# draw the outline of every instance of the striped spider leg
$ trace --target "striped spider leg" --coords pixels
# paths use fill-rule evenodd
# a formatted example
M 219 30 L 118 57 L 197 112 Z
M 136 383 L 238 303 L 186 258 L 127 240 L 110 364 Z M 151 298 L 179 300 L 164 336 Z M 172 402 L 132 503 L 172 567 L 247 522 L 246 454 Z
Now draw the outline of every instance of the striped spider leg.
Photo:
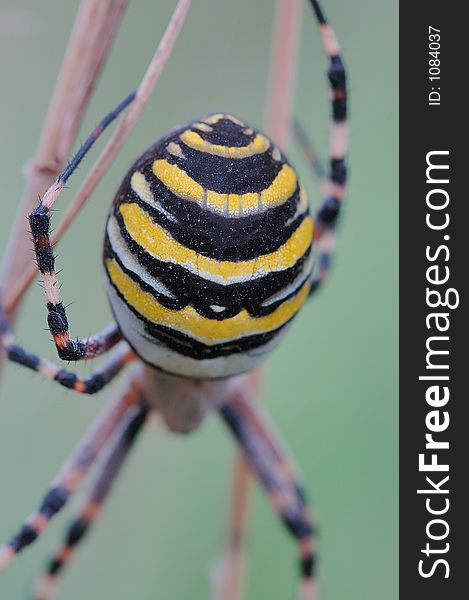
M 53 205 L 70 177 L 94 143 L 106 128 L 135 98 L 135 91 L 126 97 L 116 108 L 105 116 L 88 137 L 79 149 L 69 164 L 59 175 L 56 181 L 46 193 L 29 217 L 30 224 L 38 268 L 42 276 L 45 296 L 48 313 L 48 325 L 53 336 L 59 357 L 64 360 L 71 361 L 94 358 L 111 347 L 118 339 L 111 327 L 107 338 L 105 334 L 102 343 L 97 345 L 94 338 L 72 340 L 70 334 L 66 311 L 61 298 L 60 289 L 55 270 L 55 259 L 50 239 L 50 215 Z
M 254 476 L 266 493 L 271 505 L 293 537 L 297 540 L 299 553 L 301 578 L 299 596 L 303 600 L 317 600 L 317 584 L 315 570 L 315 546 L 310 511 L 308 507 L 305 494 L 301 486 L 297 472 L 269 423 L 268 419 L 252 394 L 252 388 L 244 376 L 233 381 L 231 392 L 226 402 L 219 408 L 220 415 L 236 440 Z
M 105 116 L 84 142 L 68 165 L 49 189 L 29 218 L 38 267 L 42 275 L 48 314 L 48 322 L 60 359 L 73 361 L 93 359 L 107 352 L 118 344 L 116 350 L 105 364 L 85 379 L 80 378 L 71 372 L 33 354 L 18 345 L 12 330 L 4 307 L 0 301 L 0 342 L 7 354 L 9 360 L 37 372 L 43 376 L 79 393 L 93 394 L 99 391 L 106 385 L 130 362 L 136 358 L 126 342 L 122 341 L 122 335 L 117 324 L 113 323 L 100 332 L 84 340 L 72 340 L 70 336 L 68 322 L 60 294 L 58 282 L 55 271 L 55 260 L 50 239 L 50 212 L 55 201 L 69 178 L 94 143 L 105 129 L 134 99 L 136 93 L 131 93 L 112 111 Z
M 113 435 L 127 419 L 128 410 L 142 401 L 141 369 L 137 367 L 124 391 L 119 394 L 104 410 L 100 416 L 93 423 L 72 454 L 59 471 L 50 488 L 45 495 L 39 508 L 29 516 L 19 530 L 6 545 L 0 547 L 0 570 L 4 569 L 23 549 L 35 541 L 44 531 L 52 519 L 63 507 L 80 485 L 101 452 Z
M 315 241 L 317 245 L 318 259 L 310 294 L 314 293 L 323 283 L 329 272 L 331 263 L 331 256 L 335 248 L 336 228 L 346 191 L 346 182 L 347 178 L 346 161 L 348 146 L 347 99 L 345 68 L 340 53 L 340 48 L 333 30 L 329 25 L 319 4 L 316 0 L 310 0 L 319 23 L 321 36 L 325 52 L 330 60 L 330 65 L 327 73 L 331 87 L 332 113 L 332 122 L 330 132 L 330 167 L 326 183 L 327 194 L 315 216 Z M 324 172 L 307 137 L 297 130 L 297 137 L 306 156 L 310 158 L 313 169 L 321 180 Z
M 5 349 L 7 356 L 10 361 L 32 370 L 44 377 L 78 393 L 89 394 L 95 394 L 105 387 L 125 366 L 137 358 L 126 342 L 120 341 L 122 337 L 117 326 L 113 324 L 102 333 L 89 338 L 88 345 L 100 348 L 102 353 L 117 343 L 116 349 L 103 365 L 86 378 L 82 378 L 70 371 L 62 368 L 48 360 L 27 351 L 16 343 L 16 339 L 12 331 L 7 317 L 3 308 L 0 303 L 0 345 Z
M 148 407 L 145 403 L 141 402 L 130 407 L 124 415 L 119 424 L 113 438 L 109 443 L 110 449 L 107 457 L 96 476 L 77 515 L 69 526 L 62 544 L 50 559 L 44 572 L 38 580 L 33 593 L 34 600 L 49 600 L 54 595 L 59 578 L 70 561 L 78 546 L 93 526 L 132 447 L 147 418 L 148 412 Z

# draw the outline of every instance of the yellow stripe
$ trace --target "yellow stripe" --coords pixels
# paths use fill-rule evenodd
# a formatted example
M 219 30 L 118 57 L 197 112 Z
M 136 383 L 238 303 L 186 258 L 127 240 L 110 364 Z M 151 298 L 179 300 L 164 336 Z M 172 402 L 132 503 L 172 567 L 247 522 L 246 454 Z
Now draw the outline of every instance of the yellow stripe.
M 179 243 L 162 227 L 153 221 L 149 215 L 136 204 L 132 203 L 125 203 L 120 205 L 119 209 L 124 221 L 125 228 L 134 241 L 153 257 L 161 261 L 177 264 L 203 277 L 223 283 L 231 283 L 235 281 L 243 281 L 277 271 L 281 271 L 293 266 L 306 251 L 312 242 L 313 234 L 313 223 L 311 217 L 307 216 L 286 242 L 277 250 L 254 259 L 236 262 L 230 261 L 221 261 L 203 256 Z
M 229 196 L 236 196 L 232 194 L 223 194 L 210 190 L 206 190 L 183 170 L 174 164 L 170 164 L 166 160 L 160 159 L 153 162 L 153 171 L 156 176 L 172 193 L 184 199 L 195 201 L 201 206 L 206 206 L 210 209 L 225 214 L 229 214 Z M 297 177 L 295 172 L 289 165 L 284 164 L 271 185 L 260 193 L 248 193 L 237 195 L 242 208 L 242 213 L 259 210 L 259 204 L 265 208 L 269 208 L 283 203 L 295 192 L 297 184 Z
M 245 146 L 227 146 L 212 144 L 203 139 L 198 133 L 190 130 L 186 130 L 180 135 L 180 139 L 188 146 L 193 149 L 210 154 L 228 158 L 235 158 L 239 159 L 249 157 L 253 155 L 265 152 L 270 146 L 269 141 L 262 134 L 257 134 L 252 142 Z
M 214 114 L 204 119 L 204 122 L 211 125 L 217 123 L 221 120 L 225 119 L 229 120 L 238 125 L 242 127 L 245 125 L 243 122 L 236 118 L 231 115 L 227 114 L 217 113 L 219 114 Z
M 200 315 L 193 307 L 188 306 L 181 310 L 171 310 L 164 307 L 157 302 L 150 293 L 144 291 L 129 277 L 122 270 L 114 259 L 107 259 L 106 264 L 107 271 L 113 283 L 125 299 L 127 303 L 150 322 L 176 329 L 209 345 L 220 343 L 240 338 L 249 335 L 255 335 L 271 331 L 283 325 L 295 315 L 305 301 L 310 288 L 310 282 L 305 283 L 295 297 L 285 302 L 267 316 L 259 317 L 252 317 L 245 309 L 235 316 L 221 321 L 209 319 Z

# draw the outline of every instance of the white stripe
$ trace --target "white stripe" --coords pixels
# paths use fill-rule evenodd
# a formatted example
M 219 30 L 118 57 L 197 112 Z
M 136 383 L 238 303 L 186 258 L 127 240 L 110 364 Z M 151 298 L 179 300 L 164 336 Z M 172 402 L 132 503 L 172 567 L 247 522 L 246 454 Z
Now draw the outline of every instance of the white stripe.
M 308 201 L 307 195 L 305 191 L 303 186 L 301 184 L 299 192 L 299 198 L 297 203 L 296 210 L 292 217 L 289 218 L 285 224 L 285 227 L 287 227 L 297 219 L 301 215 L 305 214 L 307 211 L 309 206 Z
M 176 299 L 176 296 L 158 279 L 150 275 L 142 265 L 136 260 L 121 234 L 119 226 L 115 217 L 111 215 L 108 220 L 107 231 L 111 246 L 114 252 L 118 257 L 126 269 L 134 273 L 143 281 L 148 284 L 151 288 L 169 299 Z
M 162 213 L 172 222 L 178 222 L 178 219 L 174 215 L 167 211 L 155 197 L 151 190 L 150 186 L 144 175 L 136 170 L 132 175 L 131 180 L 131 188 L 143 202 Z

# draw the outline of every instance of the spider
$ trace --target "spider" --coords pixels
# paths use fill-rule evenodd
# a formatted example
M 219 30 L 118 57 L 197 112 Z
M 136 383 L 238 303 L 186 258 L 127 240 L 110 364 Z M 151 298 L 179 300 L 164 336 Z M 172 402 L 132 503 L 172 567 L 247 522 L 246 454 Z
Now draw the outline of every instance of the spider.
M 337 42 L 317 0 L 311 0 L 330 65 L 328 73 L 332 94 L 331 152 L 327 194 L 313 221 L 304 188 L 286 157 L 265 134 L 230 114 L 220 113 L 200 117 L 157 140 L 131 167 L 115 195 L 105 228 L 103 255 L 106 289 L 115 322 L 89 339 L 72 339 L 55 269 L 55 260 L 50 240 L 51 210 L 55 197 L 105 128 L 135 99 L 132 93 L 100 122 L 29 217 L 36 259 L 43 281 L 50 329 L 60 358 L 66 361 L 89 360 L 110 352 L 107 363 L 85 379 L 23 349 L 17 343 L 5 311 L 0 303 L 0 338 L 10 360 L 79 393 L 95 394 L 132 363 L 125 390 L 110 403 L 57 475 L 41 503 L 6 545 L 0 548 L 0 569 L 6 567 L 24 548 L 34 542 L 71 497 L 103 450 L 108 452 L 81 509 L 38 584 L 35 597 L 42 600 L 51 597 L 58 577 L 76 548 L 94 522 L 136 438 L 151 413 L 156 412 L 172 432 L 189 433 L 199 427 L 208 411 L 216 410 L 238 444 L 252 472 L 262 486 L 276 512 L 298 544 L 301 577 L 299 597 L 309 600 L 317 599 L 314 532 L 306 497 L 295 468 L 255 399 L 252 383 L 247 374 L 257 368 L 278 344 L 306 299 L 318 290 L 328 273 L 336 226 L 345 192 L 347 139 L 345 71 Z M 311 159 L 313 150 L 301 127 L 296 127 L 298 141 Z M 313 165 L 322 172 L 313 156 Z

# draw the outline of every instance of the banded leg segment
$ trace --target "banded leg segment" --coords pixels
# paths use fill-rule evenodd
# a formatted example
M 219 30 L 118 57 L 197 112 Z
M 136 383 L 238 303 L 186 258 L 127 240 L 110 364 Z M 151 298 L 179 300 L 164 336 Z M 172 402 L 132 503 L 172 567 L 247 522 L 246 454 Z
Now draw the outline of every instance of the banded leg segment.
M 142 396 L 142 387 L 139 370 L 131 380 L 125 392 L 114 400 L 103 412 L 83 438 L 68 460 L 63 466 L 54 480 L 49 490 L 44 497 L 39 509 L 33 512 L 26 520 L 15 536 L 8 543 L 0 548 L 0 571 L 6 567 L 24 548 L 34 542 L 46 528 L 51 520 L 64 506 L 68 500 L 80 485 L 101 451 L 118 427 L 129 407 L 138 403 Z
M 49 600 L 54 594 L 59 576 L 68 564 L 78 546 L 93 525 L 133 445 L 146 420 L 148 409 L 145 404 L 141 403 L 130 408 L 125 415 L 111 443 L 112 447 L 106 460 L 92 485 L 83 505 L 77 516 L 70 524 L 63 543 L 48 563 L 47 570 L 38 580 L 33 596 L 35 600 Z
M 314 562 L 315 556 L 312 524 L 304 493 L 300 485 L 295 471 L 270 426 L 260 407 L 253 404 L 241 392 L 232 397 L 229 402 L 220 408 L 220 413 L 225 422 L 239 444 L 254 474 L 265 491 L 271 504 L 289 531 L 298 542 L 301 576 L 300 592 L 302 600 L 317 600 L 317 584 L 315 578 Z
M 53 336 L 59 357 L 64 360 L 71 361 L 93 358 L 108 348 L 106 341 L 102 342 L 99 336 L 86 339 L 72 339 L 70 335 L 69 326 L 65 308 L 62 301 L 59 284 L 55 269 L 55 259 L 50 239 L 50 230 L 51 210 L 60 193 L 71 175 L 94 143 L 106 128 L 136 97 L 133 92 L 102 120 L 85 141 L 66 168 L 60 173 L 56 181 L 46 193 L 33 212 L 29 215 L 29 220 L 38 267 L 42 276 L 44 290 L 48 313 L 48 325 Z
M 54 381 L 67 388 L 79 393 L 90 394 L 95 394 L 108 384 L 125 366 L 137 358 L 126 342 L 121 342 L 109 358 L 107 362 L 89 376 L 83 379 L 70 371 L 66 370 L 47 360 L 27 351 L 16 343 L 16 339 L 10 327 L 9 322 L 0 303 L 0 343 L 5 350 L 10 361 L 35 371 L 47 379 Z M 107 339 L 111 339 L 111 334 L 115 340 L 122 338 L 115 325 L 107 329 L 110 335 Z
M 347 101 L 346 72 L 340 53 L 340 47 L 333 31 L 326 19 L 318 1 L 310 0 L 320 27 L 320 31 L 324 49 L 330 60 L 330 65 L 328 71 L 328 78 L 331 86 L 332 122 L 330 132 L 330 165 L 327 186 L 328 190 L 325 198 L 315 217 L 315 238 L 318 250 L 318 262 L 317 271 L 313 278 L 313 282 L 310 293 L 314 293 L 320 286 L 327 276 L 330 268 L 332 254 L 335 248 L 336 226 L 346 192 L 347 171 L 346 166 L 346 158 L 348 147 Z M 314 148 L 302 131 L 296 128 L 296 133 L 299 143 L 308 159 L 315 155 Z M 317 173 L 317 168 L 320 163 L 316 159 L 314 167 Z

